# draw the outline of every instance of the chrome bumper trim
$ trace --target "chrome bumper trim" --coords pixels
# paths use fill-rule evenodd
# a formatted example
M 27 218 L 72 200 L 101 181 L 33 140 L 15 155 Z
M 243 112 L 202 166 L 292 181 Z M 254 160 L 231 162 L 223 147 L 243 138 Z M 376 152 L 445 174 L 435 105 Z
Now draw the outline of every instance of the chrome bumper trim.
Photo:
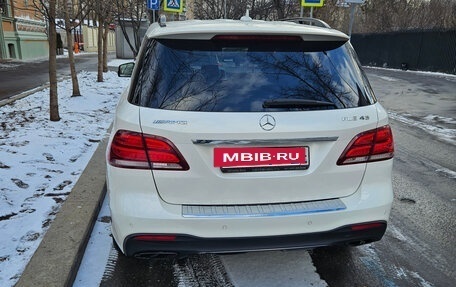
M 338 137 L 315 137 L 313 138 L 303 138 L 281 139 L 255 139 L 233 140 L 212 140 L 206 139 L 208 140 L 196 139 L 192 140 L 193 144 L 200 145 L 297 145 L 310 142 L 318 142 L 337 141 Z
M 345 204 L 339 199 L 332 199 L 328 200 L 291 203 L 271 204 L 241 205 L 182 205 L 182 216 L 188 218 L 198 218 L 203 217 L 208 218 L 228 218 L 251 217 L 284 216 L 296 215 L 312 213 L 336 211 L 346 209 Z

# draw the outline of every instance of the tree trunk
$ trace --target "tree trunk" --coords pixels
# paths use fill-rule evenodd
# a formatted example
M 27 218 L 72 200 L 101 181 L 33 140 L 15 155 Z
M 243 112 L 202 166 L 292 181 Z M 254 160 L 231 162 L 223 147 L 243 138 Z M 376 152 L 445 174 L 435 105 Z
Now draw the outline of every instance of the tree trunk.
M 73 36 L 71 32 L 71 27 L 70 18 L 68 12 L 68 5 L 64 5 L 65 9 L 65 28 L 67 39 L 67 44 L 69 59 L 70 70 L 72 82 L 72 97 L 81 96 L 79 86 L 76 70 L 75 65 L 75 60 L 73 50 L 74 41 L 73 40 Z
M 274 0 L 273 2 L 275 6 L 277 13 L 278 19 L 283 19 L 285 18 L 284 7 L 282 1 L 278 0 Z
M 60 121 L 58 101 L 57 84 L 57 65 L 56 61 L 57 45 L 56 26 L 55 22 L 56 10 L 56 0 L 50 0 L 49 3 L 49 51 L 49 71 L 50 93 L 50 121 Z
M 97 43 L 98 53 L 98 65 L 97 82 L 103 82 L 103 52 L 103 31 L 104 21 L 103 21 L 100 16 L 98 19 L 98 39 Z
M 103 40 L 102 38 L 103 44 L 103 72 L 108 72 L 107 58 L 108 50 L 108 42 L 107 40 L 109 31 L 109 27 L 108 23 L 105 23 L 104 27 Z

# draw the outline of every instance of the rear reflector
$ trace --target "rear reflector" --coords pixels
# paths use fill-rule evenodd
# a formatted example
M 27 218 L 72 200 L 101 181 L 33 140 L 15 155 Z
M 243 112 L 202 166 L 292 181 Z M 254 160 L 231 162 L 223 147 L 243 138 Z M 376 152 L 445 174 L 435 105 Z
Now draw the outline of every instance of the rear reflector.
M 141 235 L 135 236 L 134 235 L 133 240 L 142 241 L 167 241 L 165 242 L 175 241 L 176 239 L 176 235 L 162 235 L 159 234 L 155 235 Z
M 367 230 L 371 229 L 382 228 L 386 226 L 386 223 L 382 222 L 371 222 L 373 223 L 368 223 L 353 225 L 350 227 L 352 231 L 356 231 Z
M 148 135 L 136 132 L 120 130 L 116 132 L 110 146 L 110 150 L 108 158 L 109 164 L 118 167 L 126 168 L 145 169 L 179 170 L 188 170 L 189 166 L 175 146 L 167 139 L 162 137 L 152 135 Z
M 394 156 L 394 144 L 392 132 L 390 126 L 387 125 L 376 129 L 361 133 L 354 137 L 345 150 L 337 162 L 337 165 L 343 165 L 378 161 L 390 159 Z

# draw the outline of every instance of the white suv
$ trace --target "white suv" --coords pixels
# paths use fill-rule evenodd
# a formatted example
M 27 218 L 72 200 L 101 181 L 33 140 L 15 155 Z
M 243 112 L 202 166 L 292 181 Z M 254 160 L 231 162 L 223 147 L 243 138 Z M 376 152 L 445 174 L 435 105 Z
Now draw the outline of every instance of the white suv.
M 334 245 L 355 245 L 380 240 L 385 232 L 393 198 L 391 179 L 394 148 L 386 111 L 378 103 L 346 35 L 330 28 L 285 21 L 269 22 L 244 19 L 239 20 L 183 21 L 152 25 L 147 32 L 135 64 L 131 63 L 119 67 L 119 76 L 132 76 L 131 83 L 119 101 L 107 153 L 107 181 L 114 239 L 121 251 L 128 256 L 213 252 L 222 253 L 259 250 L 309 248 Z

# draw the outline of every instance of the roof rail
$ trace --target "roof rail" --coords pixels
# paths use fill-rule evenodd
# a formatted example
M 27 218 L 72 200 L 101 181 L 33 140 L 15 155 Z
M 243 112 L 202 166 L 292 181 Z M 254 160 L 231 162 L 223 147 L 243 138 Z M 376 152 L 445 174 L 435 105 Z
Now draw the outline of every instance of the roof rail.
M 326 28 L 331 28 L 327 23 L 319 19 L 307 17 L 299 17 L 295 18 L 291 18 L 281 19 L 278 21 L 287 21 L 296 23 L 301 24 L 309 25 L 314 26 Z

